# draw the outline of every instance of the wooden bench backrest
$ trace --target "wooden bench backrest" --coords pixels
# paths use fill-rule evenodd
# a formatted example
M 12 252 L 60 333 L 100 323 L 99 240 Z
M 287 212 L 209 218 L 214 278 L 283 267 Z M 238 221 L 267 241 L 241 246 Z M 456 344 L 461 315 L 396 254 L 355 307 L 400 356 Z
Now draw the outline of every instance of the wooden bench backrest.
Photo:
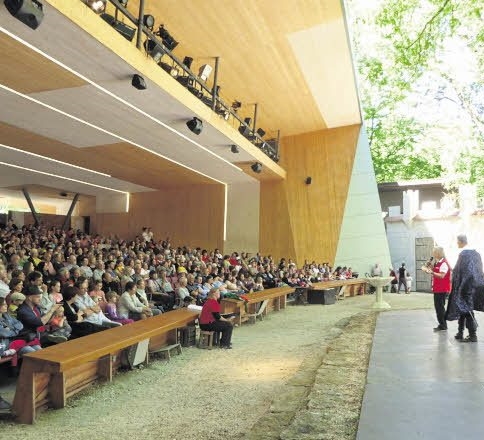
M 363 279 L 349 279 L 347 280 L 333 280 L 314 283 L 313 286 L 314 289 L 329 289 L 335 287 L 341 287 L 345 285 L 349 285 L 366 284 L 366 281 Z
M 168 331 L 184 326 L 198 317 L 199 312 L 183 308 L 123 326 L 110 329 L 94 334 L 46 348 L 26 356 L 37 359 L 50 366 L 52 372 L 61 372 L 83 363 L 98 359 L 106 355 L 114 353 L 138 342 Z
M 263 301 L 269 299 L 279 297 L 283 295 L 287 295 L 292 293 L 295 291 L 295 287 L 286 286 L 282 287 L 274 288 L 247 294 L 246 296 L 248 299 L 248 303 L 255 303 Z

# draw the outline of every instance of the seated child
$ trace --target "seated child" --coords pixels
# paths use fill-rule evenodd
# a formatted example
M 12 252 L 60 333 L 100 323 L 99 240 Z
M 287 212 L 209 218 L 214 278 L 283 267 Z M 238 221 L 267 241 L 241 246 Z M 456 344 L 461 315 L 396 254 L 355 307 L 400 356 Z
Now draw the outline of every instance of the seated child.
M 105 315 L 112 321 L 117 322 L 123 325 L 128 324 L 134 322 L 134 319 L 124 318 L 120 317 L 117 313 L 117 308 L 116 304 L 118 299 L 117 293 L 113 291 L 108 291 L 105 295 L 107 301 L 105 309 Z
M 100 281 L 95 281 L 91 287 L 93 288 L 89 291 L 89 295 L 99 306 L 104 313 L 107 301 L 106 300 L 104 291 L 102 289 L 102 281 L 98 280 Z
M 14 292 L 10 297 L 10 304 L 8 307 L 8 311 L 9 315 L 15 318 L 17 318 L 17 310 L 19 306 L 23 303 L 26 298 L 23 294 L 18 292 Z
M 64 307 L 61 306 L 55 311 L 50 320 L 49 323 L 51 331 L 50 334 L 55 336 L 59 338 L 65 338 L 65 340 L 69 339 L 72 333 L 72 329 L 64 315 Z

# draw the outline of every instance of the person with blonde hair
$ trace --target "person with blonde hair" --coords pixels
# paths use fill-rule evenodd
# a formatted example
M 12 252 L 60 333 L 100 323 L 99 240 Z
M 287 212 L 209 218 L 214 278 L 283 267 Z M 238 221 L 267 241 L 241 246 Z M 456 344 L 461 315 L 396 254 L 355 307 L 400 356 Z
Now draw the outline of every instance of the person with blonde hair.
M 434 328 L 435 332 L 447 330 L 447 323 L 445 317 L 445 303 L 451 289 L 451 268 L 445 256 L 444 250 L 440 245 L 433 248 L 433 258 L 430 264 L 423 266 L 422 270 L 432 275 L 432 290 L 434 298 L 434 306 L 438 323 L 438 326 Z

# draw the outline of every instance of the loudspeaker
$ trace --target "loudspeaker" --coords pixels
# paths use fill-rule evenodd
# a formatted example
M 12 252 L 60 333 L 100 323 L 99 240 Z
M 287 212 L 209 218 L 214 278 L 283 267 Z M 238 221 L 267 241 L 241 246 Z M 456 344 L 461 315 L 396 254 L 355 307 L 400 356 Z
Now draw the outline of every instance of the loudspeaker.
M 143 77 L 137 74 L 134 74 L 132 78 L 132 86 L 139 90 L 144 90 L 147 88 L 146 83 Z
M 333 289 L 309 289 L 307 292 L 307 300 L 309 304 L 321 304 L 325 305 L 334 304 L 336 300 L 336 290 L 332 288 Z
M 5 6 L 10 13 L 12 15 L 19 20 L 31 28 L 35 30 L 40 24 L 44 16 L 43 9 L 43 5 L 37 0 L 5 0 L 4 2 Z
M 201 120 L 195 117 L 193 119 L 189 120 L 186 124 L 189 129 L 195 134 L 198 135 L 202 132 L 203 128 L 203 124 Z
M 252 165 L 251 164 L 251 169 L 256 173 L 260 173 L 262 170 L 262 164 L 258 162 L 257 162 Z
M 262 138 L 266 133 L 262 128 L 258 128 L 257 130 L 257 134 Z
M 310 185 L 312 182 L 312 177 L 308 176 L 310 177 L 307 177 L 305 181 L 306 185 Z

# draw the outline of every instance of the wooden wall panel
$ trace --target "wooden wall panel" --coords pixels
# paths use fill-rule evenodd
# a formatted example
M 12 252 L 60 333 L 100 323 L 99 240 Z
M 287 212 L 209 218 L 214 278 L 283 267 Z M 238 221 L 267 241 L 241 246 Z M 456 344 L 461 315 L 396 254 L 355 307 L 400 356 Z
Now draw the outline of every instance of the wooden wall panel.
M 283 138 L 281 144 L 281 165 L 287 170 L 287 181 L 280 183 L 261 183 L 261 252 L 270 253 L 277 257 L 283 256 L 295 258 L 300 265 L 305 259 L 334 262 L 338 241 L 358 138 L 359 125 L 321 131 Z M 283 251 L 292 237 L 293 251 L 286 254 Z M 306 177 L 311 177 L 312 181 L 310 185 L 305 184 Z M 276 222 L 281 223 L 275 227 Z
M 164 191 L 131 194 L 129 213 L 117 214 L 96 214 L 94 231 L 103 235 L 117 234 L 121 238 L 132 239 L 141 233 L 143 227 L 151 227 L 156 239 L 163 239 L 168 235 L 174 245 L 188 245 L 223 249 L 224 195 L 224 187 L 220 185 L 189 185 L 177 188 L 171 188 Z
M 261 182 L 260 203 L 260 237 L 259 241 L 260 245 L 260 250 L 263 255 L 269 254 L 278 259 L 283 257 L 296 258 L 296 253 L 294 243 L 294 236 L 292 232 L 291 217 L 287 197 L 286 182 Z

